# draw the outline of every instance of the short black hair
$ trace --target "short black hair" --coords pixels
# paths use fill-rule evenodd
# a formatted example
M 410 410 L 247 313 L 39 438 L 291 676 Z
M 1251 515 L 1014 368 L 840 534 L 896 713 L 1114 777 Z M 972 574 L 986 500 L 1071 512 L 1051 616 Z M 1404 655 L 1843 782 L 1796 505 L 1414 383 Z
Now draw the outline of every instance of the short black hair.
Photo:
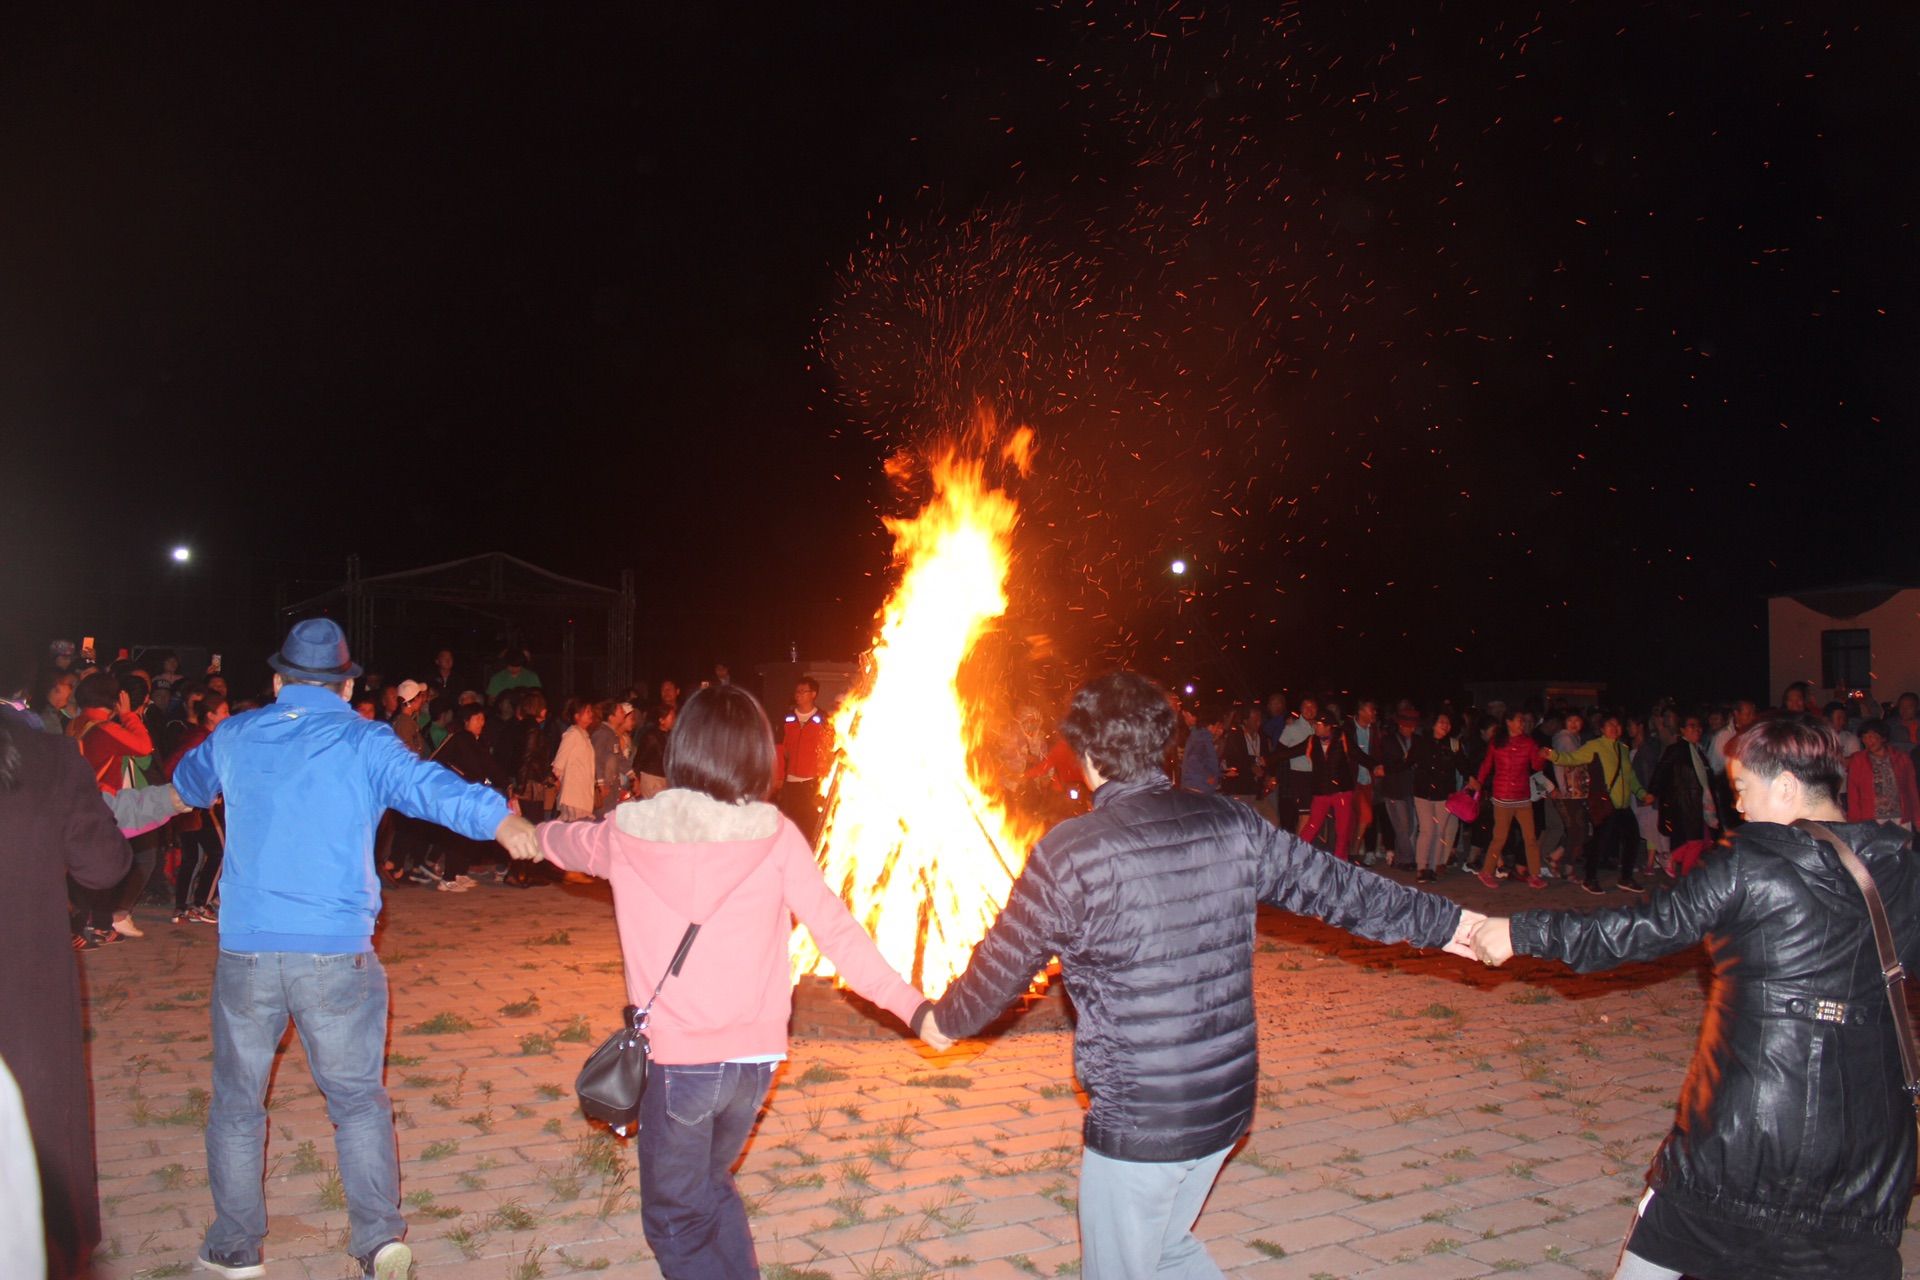
M 74 693 L 74 701 L 80 708 L 113 708 L 117 706 L 120 690 L 120 683 L 110 672 L 96 671 L 81 679 Z
M 820 686 L 818 680 L 810 674 L 803 674 L 797 680 L 796 687 L 804 686 L 817 696 L 820 690 Z
M 1168 693 L 1148 677 L 1122 669 L 1096 678 L 1081 686 L 1073 696 L 1070 708 L 1059 729 L 1076 754 L 1087 757 L 1102 776 L 1115 780 L 1128 780 L 1148 775 L 1162 768 L 1164 753 L 1175 732 L 1175 717 Z
M 669 787 L 697 791 L 727 803 L 764 799 L 771 789 L 775 753 L 771 726 L 759 702 L 747 690 L 735 685 L 713 685 L 696 691 L 681 707 L 667 741 L 664 766 Z

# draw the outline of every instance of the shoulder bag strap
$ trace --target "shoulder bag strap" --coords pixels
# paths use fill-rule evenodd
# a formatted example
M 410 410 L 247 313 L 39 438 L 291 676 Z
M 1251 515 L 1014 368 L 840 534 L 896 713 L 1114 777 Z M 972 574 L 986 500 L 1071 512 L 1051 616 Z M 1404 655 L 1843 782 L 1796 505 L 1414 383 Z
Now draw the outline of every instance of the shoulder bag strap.
M 1905 970 L 1899 959 L 1883 903 L 1869 871 L 1853 850 L 1824 824 L 1801 818 L 1793 825 L 1826 844 L 1834 853 L 1860 889 L 1867 903 L 1886 992 L 1895 1025 L 1903 1072 L 1909 1093 L 1920 1093 L 1920 1052 L 1916 1052 L 1915 1035 L 1905 997 Z
M 690 923 L 682 937 L 666 973 L 656 985 L 645 1006 L 633 1014 L 633 1026 L 637 1029 L 644 1029 L 655 1001 L 668 978 L 678 975 L 681 970 L 700 927 L 699 923 Z

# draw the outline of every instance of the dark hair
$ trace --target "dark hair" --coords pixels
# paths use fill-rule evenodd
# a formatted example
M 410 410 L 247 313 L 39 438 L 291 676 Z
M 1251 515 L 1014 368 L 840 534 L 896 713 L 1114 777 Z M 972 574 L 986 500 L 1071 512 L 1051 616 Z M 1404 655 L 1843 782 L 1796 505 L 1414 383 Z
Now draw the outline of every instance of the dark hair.
M 563 719 L 568 725 L 572 725 L 582 711 L 597 709 L 597 702 L 590 697 L 576 696 L 568 699 L 564 704 Z
M 1759 722 L 1730 739 L 1724 752 L 1729 760 L 1739 760 L 1744 770 L 1767 782 L 1785 772 L 1798 779 L 1809 792 L 1832 801 L 1841 793 L 1845 771 L 1845 754 L 1836 732 L 1824 722 L 1809 722 L 1796 719 L 1778 719 Z
M 764 799 L 771 788 L 774 762 L 774 745 L 771 727 L 758 701 L 744 689 L 734 685 L 712 685 L 695 692 L 680 709 L 673 729 L 667 740 L 664 765 L 668 787 L 695 790 L 727 803 Z
M 456 708 L 457 722 L 464 728 L 476 715 L 484 720 L 488 718 L 490 714 L 488 709 L 484 703 L 459 704 Z
M 1087 682 L 1076 691 L 1059 730 L 1076 754 L 1087 757 L 1102 776 L 1115 780 L 1129 780 L 1161 770 L 1163 754 L 1175 731 L 1175 717 L 1167 692 L 1156 683 L 1135 672 L 1119 670 Z
M 116 708 L 121 689 L 120 682 L 116 677 L 106 671 L 95 671 L 82 679 L 74 691 L 74 700 L 80 708 Z
M 137 710 L 149 697 L 152 690 L 148 680 L 136 674 L 129 673 L 119 677 L 119 688 L 127 694 L 129 705 Z
M 820 689 L 819 681 L 810 674 L 803 674 L 796 682 L 796 687 L 804 686 L 817 696 Z
M 1858 730 L 1858 736 L 1864 739 L 1867 734 L 1871 733 L 1879 735 L 1885 741 L 1891 741 L 1891 734 L 1889 726 L 1884 719 L 1875 718 L 1862 723 Z
M 517 709 L 522 718 L 537 718 L 539 714 L 547 709 L 547 702 L 544 692 L 537 688 L 528 688 L 521 691 L 521 695 L 517 701 Z
M 200 722 L 216 708 L 230 705 L 229 698 L 225 695 L 210 692 L 201 696 L 192 709 L 191 717 L 194 722 Z
M 362 706 L 377 707 L 378 699 L 374 692 L 359 689 L 350 700 L 350 705 L 356 709 Z M 283 678 L 283 685 L 287 683 Z

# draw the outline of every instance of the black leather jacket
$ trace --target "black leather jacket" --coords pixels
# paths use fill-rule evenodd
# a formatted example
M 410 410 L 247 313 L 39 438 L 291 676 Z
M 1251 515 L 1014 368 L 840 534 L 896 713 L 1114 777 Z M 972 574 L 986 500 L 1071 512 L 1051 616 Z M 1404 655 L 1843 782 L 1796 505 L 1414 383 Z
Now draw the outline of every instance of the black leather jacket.
M 1459 924 L 1460 909 L 1450 901 L 1387 880 L 1304 844 L 1231 799 L 1176 790 L 1157 774 L 1149 778 L 1107 782 L 1095 792 L 1092 812 L 1060 823 L 1034 848 L 1001 914 L 973 954 L 967 972 L 939 999 L 935 1015 L 943 1032 L 970 1036 L 1004 1010 L 1054 954 L 1060 956 L 1077 1013 L 1074 1064 L 1092 1100 L 1084 1131 L 1087 1146 L 1115 1159 L 1165 1163 L 1197 1158 L 1228 1147 L 1249 1129 L 1258 1085 L 1257 1044 L 1251 970 L 1257 900 L 1316 917 L 1365 937 L 1443 946 Z
M 1528 910 L 1512 918 L 1515 951 L 1564 961 L 1583 972 L 1665 955 L 1705 940 L 1715 973 L 1701 1037 L 1682 1090 L 1674 1126 L 1655 1158 L 1647 1180 L 1661 1195 L 1711 1218 L 1786 1231 L 1898 1242 L 1915 1182 L 1915 1111 L 1906 1091 L 1864 898 L 1831 852 L 1802 831 L 1773 823 L 1743 825 L 1732 848 L 1712 852 L 1673 887 L 1633 906 L 1582 914 Z M 1889 823 L 1829 824 L 1865 861 L 1885 902 L 1902 960 L 1910 968 L 1920 962 L 1920 866 L 1906 832 Z

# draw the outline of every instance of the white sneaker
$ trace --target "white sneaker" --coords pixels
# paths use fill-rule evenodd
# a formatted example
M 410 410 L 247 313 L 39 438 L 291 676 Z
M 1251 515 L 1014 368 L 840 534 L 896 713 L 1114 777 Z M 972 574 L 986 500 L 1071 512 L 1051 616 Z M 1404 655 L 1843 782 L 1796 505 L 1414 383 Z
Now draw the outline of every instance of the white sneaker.
M 213 1256 L 203 1249 L 196 1256 L 197 1265 L 202 1269 L 211 1272 L 225 1280 L 257 1280 L 266 1274 L 265 1266 L 258 1262 L 248 1262 L 235 1260 L 241 1255 L 229 1255 Z
M 470 888 L 475 886 L 478 882 L 474 879 L 464 874 L 460 874 L 452 878 L 453 882 L 458 884 L 465 888 Z
M 437 883 L 437 889 L 441 892 L 464 893 L 472 886 L 468 884 L 463 884 L 450 880 L 442 880 Z
M 392 1241 L 380 1247 L 371 1260 L 366 1275 L 373 1280 L 408 1280 L 413 1258 L 410 1247 L 401 1241 Z
M 136 926 L 129 915 L 115 916 L 112 925 L 113 930 L 125 937 L 134 938 L 145 937 L 144 932 Z

